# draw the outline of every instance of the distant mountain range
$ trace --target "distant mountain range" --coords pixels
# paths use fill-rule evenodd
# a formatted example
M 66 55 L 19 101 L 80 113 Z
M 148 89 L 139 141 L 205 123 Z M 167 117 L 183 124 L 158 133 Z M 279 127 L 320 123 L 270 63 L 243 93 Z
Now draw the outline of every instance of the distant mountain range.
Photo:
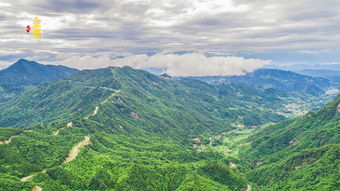
M 319 70 L 307 69 L 303 69 L 305 70 L 300 70 L 295 72 L 305 75 L 313 76 L 318 77 L 336 77 L 336 76 L 340 77 L 340 71 L 330 70 Z
M 15 63 L 7 68 L 0 71 L 0 102 L 9 99 L 14 96 L 19 94 L 28 88 L 40 85 L 40 84 L 64 78 L 78 72 L 78 69 L 69 68 L 64 66 L 44 65 L 33 61 L 29 61 L 24 59 L 20 59 Z
M 325 93 L 325 91 L 333 87 L 339 88 L 337 83 L 336 83 L 330 79 L 320 77 L 316 77 L 308 76 L 289 71 L 287 71 L 276 69 L 270 69 L 262 68 L 264 69 L 259 69 L 241 76 L 220 76 L 198 77 L 193 77 L 191 78 L 202 80 L 209 83 L 217 84 L 235 82 L 239 82 L 251 85 L 260 88 L 266 88 L 264 89 L 273 88 L 281 91 L 288 92 L 294 92 L 305 93 L 316 96 Z
M 325 70 L 340 71 L 340 64 L 332 63 L 334 64 L 303 64 L 285 65 L 270 65 L 267 67 L 274 68 L 285 70 L 293 71 L 310 70 Z
M 306 69 L 304 70 L 296 71 L 296 72 L 301 74 L 306 75 L 317 77 L 321 77 L 326 78 L 330 80 L 333 86 L 339 89 L 340 89 L 340 71 L 332 70 L 318 70 Z
M 274 88 L 278 89 L 282 91 L 304 92 L 309 94 L 316 95 L 324 93 L 324 90 L 331 86 L 331 82 L 327 79 L 316 77 L 312 77 L 298 74 L 290 71 L 286 71 L 275 69 L 259 69 L 251 73 L 246 74 L 242 76 L 234 76 L 228 77 L 229 80 L 242 82 L 260 87 L 270 88 Z

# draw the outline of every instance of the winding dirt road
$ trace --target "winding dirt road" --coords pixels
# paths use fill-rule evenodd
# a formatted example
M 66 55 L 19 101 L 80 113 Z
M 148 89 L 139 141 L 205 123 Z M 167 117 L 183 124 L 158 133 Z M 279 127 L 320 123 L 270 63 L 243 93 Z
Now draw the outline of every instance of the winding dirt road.
M 72 122 L 68 122 L 70 123 L 67 123 L 66 127 L 64 127 L 60 129 L 56 130 L 58 131 L 54 131 L 53 130 L 52 135 L 56 135 L 55 136 L 59 134 L 59 132 L 67 127 L 72 127 L 73 123 Z
M 32 189 L 32 191 L 42 191 L 42 188 L 38 186 L 34 186 Z
M 96 115 L 98 113 L 99 107 L 100 106 L 96 106 L 94 111 L 93 112 L 92 116 Z
M 72 161 L 77 157 L 80 148 L 87 145 L 92 144 L 91 140 L 90 142 L 90 137 L 86 136 L 84 136 L 84 140 L 80 142 L 70 150 L 69 154 L 65 159 L 63 163 L 65 163 L 64 164 Z M 21 178 L 20 182 L 26 182 L 35 176 L 41 173 L 46 173 L 46 169 L 44 169 L 40 172 L 37 172 L 33 173 L 28 176 Z M 66 126 L 56 131 L 54 131 L 53 130 L 52 135 L 58 135 L 60 131 L 61 130 L 65 129 L 67 127 L 72 127 L 73 125 L 73 123 L 72 122 L 68 122 Z M 97 114 L 100 107 L 98 106 L 96 106 L 93 112 L 90 116 L 85 117 L 84 119 L 88 119 L 91 116 L 93 116 Z M 12 136 L 8 139 L 10 140 L 0 141 L 0 145 L 3 144 L 9 144 L 12 140 L 14 136 Z M 38 186 L 36 186 L 32 188 L 32 191 L 42 191 L 42 188 Z M 120 91 L 113 90 L 111 90 L 116 92 L 112 95 L 114 95 Z M 31 132 L 33 130 L 27 130 L 27 132 Z M 60 166 L 62 165 L 59 165 L 56 167 Z
M 93 112 L 90 116 L 87 116 L 83 119 L 87 120 L 89 117 L 94 116 L 97 114 L 100 107 L 98 106 L 96 106 Z
M 35 174 L 33 174 L 26 177 L 24 177 L 19 181 L 23 182 L 27 182 L 27 181 L 35 176 Z
M 31 131 L 33 130 L 23 130 L 22 133 L 19 134 L 14 136 L 10 136 L 9 139 L 4 141 L 0 141 L 0 145 L 4 144 L 8 144 L 11 143 L 12 139 L 17 136 L 23 133 L 33 132 Z
M 65 160 L 64 163 L 66 163 L 70 162 L 76 158 L 79 152 L 79 149 L 84 146 L 91 144 L 90 137 L 86 136 L 84 136 L 84 140 L 80 142 L 70 150 L 69 155 Z M 24 177 L 19 181 L 23 182 L 26 182 L 35 176 L 41 173 L 46 173 L 46 169 L 44 169 L 40 172 L 33 173 L 28 176 Z
M 0 145 L 4 144 L 8 144 L 11 143 L 11 142 L 14 137 L 15 136 L 10 136 L 10 138 L 9 139 L 4 141 L 0 141 Z
M 24 177 L 19 181 L 23 182 L 26 182 L 38 174 L 42 173 L 46 173 L 46 169 L 43 169 L 42 171 L 35 173 L 32 174 L 26 177 Z
M 65 160 L 64 163 L 67 163 L 75 159 L 77 156 L 79 152 L 80 147 L 81 147 L 91 144 L 90 137 L 86 136 L 84 136 L 84 140 L 80 142 L 70 150 L 69 155 Z

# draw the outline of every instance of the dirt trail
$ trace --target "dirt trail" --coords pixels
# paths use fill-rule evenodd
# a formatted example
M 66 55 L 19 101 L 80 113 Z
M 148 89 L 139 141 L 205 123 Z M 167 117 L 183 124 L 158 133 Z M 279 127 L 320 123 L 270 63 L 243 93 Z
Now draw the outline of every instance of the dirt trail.
M 70 155 L 66 157 L 64 163 L 66 163 L 70 162 L 76 158 L 79 152 L 80 147 L 82 147 L 91 144 L 90 137 L 86 136 L 84 136 L 84 140 L 80 142 L 70 150 L 69 154 Z M 46 169 L 43 170 L 43 171 L 36 173 L 34 173 L 26 177 L 24 177 L 19 181 L 23 182 L 26 182 L 38 174 L 42 173 L 46 173 Z M 72 127 L 73 125 L 73 123 L 72 122 L 68 122 L 66 126 L 56 131 L 53 131 L 52 134 L 54 135 L 58 135 L 60 131 L 67 127 Z M 93 112 L 90 116 L 85 117 L 84 119 L 88 119 L 91 116 L 93 116 L 97 114 L 99 110 L 100 106 L 96 106 Z M 11 136 L 9 140 L 4 142 L 0 141 L 0 145 L 2 144 L 6 144 L 10 143 L 12 139 L 15 136 Z M 32 190 L 42 191 L 42 188 L 38 186 L 34 186 Z M 119 91 L 108 88 L 101 87 L 104 89 L 115 91 L 114 95 L 119 92 Z M 29 132 L 31 132 L 31 130 L 26 131 Z
M 9 139 L 4 141 L 0 141 L 0 145 L 4 144 L 8 144 L 11 143 L 11 142 L 14 137 L 15 136 L 10 136 L 10 138 Z
M 97 115 L 98 112 L 100 108 L 99 106 L 95 106 L 95 108 L 92 114 L 89 115 L 83 118 L 86 120 L 90 118 L 89 117 Z M 113 96 L 117 96 L 115 95 L 121 91 L 119 90 L 117 90 L 109 88 L 103 87 L 98 87 L 105 90 L 113 91 L 114 93 L 109 97 Z
M 94 111 L 93 112 L 92 116 L 96 115 L 98 113 L 99 107 L 100 106 L 96 106 Z
M 84 136 L 84 140 L 80 142 L 70 150 L 69 155 L 65 160 L 64 163 L 67 163 L 75 159 L 77 156 L 79 152 L 80 147 L 81 147 L 91 144 L 90 137 Z
M 9 139 L 4 141 L 0 141 L 0 145 L 4 144 L 8 144 L 11 143 L 12 139 L 17 136 L 23 133 L 33 132 L 31 131 L 33 130 L 23 130 L 22 133 L 19 134 L 14 136 L 10 136 Z
M 38 186 L 34 186 L 32 189 L 32 191 L 42 191 L 42 188 Z
M 237 168 L 237 165 L 234 163 L 230 162 L 229 164 L 229 168 Z
M 57 130 L 58 131 L 53 131 L 52 134 L 53 135 L 55 136 L 59 134 L 59 131 L 63 129 L 64 128 Z
M 70 123 L 67 123 L 66 127 L 64 127 L 60 129 L 56 130 L 58 131 L 54 131 L 53 130 L 52 135 L 56 135 L 55 136 L 59 134 L 59 132 L 67 127 L 72 127 L 73 123 L 72 122 L 68 122 Z
M 83 119 L 87 120 L 89 117 L 97 115 L 98 111 L 100 107 L 98 106 L 96 106 L 93 112 L 90 116 L 87 116 Z
M 36 175 L 30 175 L 26 177 L 25 177 L 20 180 L 22 182 L 26 182 L 30 179 L 34 177 Z
M 117 90 L 112 88 L 104 87 L 90 86 L 84 86 L 82 87 L 93 89 L 97 89 L 97 88 L 110 91 L 116 92 Z
M 90 137 L 86 136 L 84 136 L 84 140 L 80 142 L 70 150 L 69 155 L 65 160 L 64 163 L 67 163 L 75 159 L 77 156 L 79 152 L 80 147 L 82 147 L 91 144 Z M 35 176 L 41 173 L 46 173 L 46 169 L 43 169 L 42 171 L 30 174 L 29 176 L 24 177 L 19 181 L 23 182 L 26 182 Z M 58 167 L 62 165 L 57 166 Z
M 41 173 L 46 173 L 46 169 L 43 169 L 42 171 L 35 173 L 32 174 L 28 176 L 24 177 L 19 181 L 23 182 L 26 182 L 35 176 Z

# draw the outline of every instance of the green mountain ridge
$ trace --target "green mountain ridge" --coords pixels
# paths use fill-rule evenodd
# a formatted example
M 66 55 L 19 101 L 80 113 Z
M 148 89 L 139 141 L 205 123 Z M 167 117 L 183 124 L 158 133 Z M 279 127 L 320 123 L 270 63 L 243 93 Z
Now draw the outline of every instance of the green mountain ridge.
M 246 87 L 241 84 L 213 86 L 200 81 L 186 79 L 180 80 L 175 80 L 163 79 L 142 70 L 137 71 L 129 67 L 121 68 L 109 68 L 96 70 L 82 71 L 68 78 L 51 83 L 43 85 L 1 106 L 2 110 L 0 113 L 0 126 L 21 126 L 46 121 L 53 121 L 54 119 L 69 118 L 85 115 L 85 113 L 90 113 L 94 106 L 104 100 L 111 97 L 112 94 L 119 90 L 121 95 L 127 95 L 120 98 L 120 102 L 115 103 L 115 108 L 125 109 L 123 100 L 130 104 L 138 104 L 129 106 L 129 110 L 124 111 L 125 113 L 132 112 L 133 108 L 140 110 L 139 114 L 145 117 L 154 118 L 151 114 L 159 112 L 161 108 L 172 108 L 164 113 L 164 115 L 176 117 L 178 111 L 183 111 L 187 108 L 196 115 L 205 118 L 208 116 L 212 119 L 216 116 L 223 118 L 236 120 L 241 112 L 244 118 L 239 121 L 253 125 L 260 124 L 265 122 L 260 115 L 265 115 L 265 118 L 276 120 L 281 120 L 284 118 L 268 110 L 258 109 L 262 107 L 275 109 L 281 107 L 282 101 L 263 91 Z M 235 106 L 234 105 L 245 109 L 227 109 Z M 247 114 L 247 112 L 257 110 L 260 112 Z M 252 92 L 252 96 L 247 95 L 248 92 Z M 256 117 L 257 121 L 252 120 Z M 144 109 L 149 112 L 143 112 Z M 156 107 L 158 111 L 154 111 Z

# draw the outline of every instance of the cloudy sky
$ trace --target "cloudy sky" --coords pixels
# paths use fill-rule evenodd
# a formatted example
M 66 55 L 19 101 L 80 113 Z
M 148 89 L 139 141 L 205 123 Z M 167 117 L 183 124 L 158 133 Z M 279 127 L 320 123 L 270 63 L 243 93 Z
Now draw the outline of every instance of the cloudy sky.
M 82 69 L 94 69 L 113 65 L 117 66 L 128 65 L 138 68 L 162 68 L 167 72 L 174 75 L 228 75 L 239 74 L 265 66 L 316 65 L 324 65 L 329 67 L 340 63 L 340 0 L 332 0 L 199 0 L 103 0 L 99 1 L 89 0 L 0 0 L 0 68 L 4 68 L 21 58 L 37 61 L 44 64 L 59 64 Z M 26 25 L 32 25 L 32 21 L 37 15 L 42 21 L 43 39 L 33 39 L 31 34 L 25 31 Z

